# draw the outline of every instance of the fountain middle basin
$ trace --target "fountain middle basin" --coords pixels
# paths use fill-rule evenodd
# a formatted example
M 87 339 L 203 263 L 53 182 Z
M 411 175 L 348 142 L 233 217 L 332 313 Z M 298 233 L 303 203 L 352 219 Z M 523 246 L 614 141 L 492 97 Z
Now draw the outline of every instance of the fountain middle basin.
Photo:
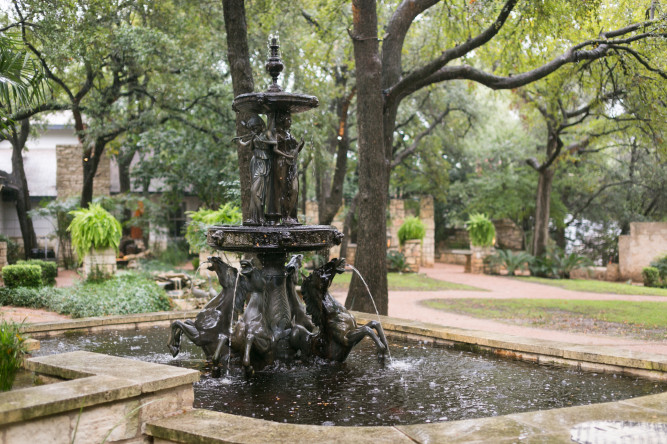
M 163 341 L 166 328 L 149 328 L 140 330 L 104 331 L 90 335 L 77 333 L 42 340 L 39 355 L 85 350 L 159 363 L 195 368 L 202 371 L 201 381 L 195 384 L 195 407 L 281 422 L 328 425 L 391 425 L 449 421 L 612 401 L 667 391 L 667 383 L 628 377 L 579 371 L 569 368 L 544 366 L 411 342 L 390 342 L 394 363 L 381 367 L 374 356 L 372 342 L 367 340 L 352 352 L 345 363 L 331 363 L 317 360 L 304 364 L 298 362 L 269 368 L 256 374 L 253 379 L 245 379 L 239 366 L 233 366 L 229 375 L 214 379 L 205 364 L 201 350 L 187 342 L 177 360 L 164 351 Z

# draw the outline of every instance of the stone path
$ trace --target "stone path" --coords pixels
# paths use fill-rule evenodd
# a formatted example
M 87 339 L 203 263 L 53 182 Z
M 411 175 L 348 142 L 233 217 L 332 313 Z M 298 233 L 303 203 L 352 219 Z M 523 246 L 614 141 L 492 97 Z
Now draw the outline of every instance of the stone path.
M 611 346 L 650 353 L 667 354 L 667 340 L 659 341 L 646 341 L 627 339 L 621 337 L 605 336 L 582 333 L 575 333 L 507 324 L 492 320 L 475 318 L 434 309 L 421 305 L 420 301 L 431 299 L 466 298 L 524 298 L 547 299 L 656 301 L 667 302 L 667 297 L 655 296 L 640 296 L 576 292 L 546 285 L 531 283 L 498 276 L 464 274 L 463 266 L 437 263 L 433 268 L 423 268 L 419 271 L 435 279 L 478 287 L 489 291 L 468 291 L 460 290 L 438 291 L 391 291 L 389 295 L 389 316 L 439 324 L 444 326 L 478 330 L 585 345 L 598 345 Z M 345 293 L 334 293 L 337 300 L 344 301 Z

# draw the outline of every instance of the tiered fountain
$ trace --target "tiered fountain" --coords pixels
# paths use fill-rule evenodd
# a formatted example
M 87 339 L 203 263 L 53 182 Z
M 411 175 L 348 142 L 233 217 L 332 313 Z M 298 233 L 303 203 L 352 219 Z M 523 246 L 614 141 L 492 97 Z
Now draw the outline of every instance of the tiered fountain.
M 285 361 L 312 356 L 343 362 L 354 345 L 366 336 L 373 338 L 381 357 L 387 350 L 387 344 L 381 325 L 374 321 L 360 328 L 351 314 L 327 292 L 335 274 L 344 272 L 345 259 L 333 259 L 302 280 L 303 304 L 296 290 L 303 255 L 295 254 L 288 260 L 288 253 L 326 250 L 341 242 L 342 234 L 332 226 L 302 225 L 297 221 L 296 211 L 299 190 L 297 158 L 304 145 L 290 134 L 291 115 L 318 107 L 319 101 L 315 96 L 285 92 L 278 86 L 278 78 L 283 69 L 277 37 L 271 37 L 266 69 L 273 79 L 268 91 L 238 95 L 231 105 L 236 112 L 245 112 L 255 115 L 245 124 L 250 134 L 234 139 L 252 151 L 249 217 L 239 226 L 215 226 L 208 230 L 208 244 L 218 250 L 256 255 L 257 264 L 250 260 L 241 260 L 241 273 L 218 258 L 209 258 L 210 269 L 215 271 L 224 290 L 206 305 L 195 320 L 173 322 L 169 346 L 174 356 L 179 352 L 180 337 L 184 332 L 215 363 L 223 362 L 226 355 L 228 364 L 232 355 L 240 355 L 247 374 L 263 368 L 276 360 Z M 261 114 L 266 115 L 268 124 L 262 119 Z

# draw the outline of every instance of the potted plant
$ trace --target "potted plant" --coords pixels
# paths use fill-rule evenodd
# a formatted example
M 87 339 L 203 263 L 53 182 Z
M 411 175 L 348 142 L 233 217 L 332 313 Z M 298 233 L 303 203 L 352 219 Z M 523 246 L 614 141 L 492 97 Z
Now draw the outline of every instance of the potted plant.
M 484 266 L 484 262 L 486 257 L 492 254 L 496 233 L 494 225 L 486 215 L 481 213 L 471 214 L 469 219 L 466 223 L 466 228 L 469 234 L 472 252 L 470 264 L 470 273 L 483 274 Z
M 199 253 L 199 264 L 205 263 L 212 250 L 207 243 L 207 236 L 208 228 L 215 225 L 220 225 L 224 224 L 229 225 L 239 224 L 243 218 L 239 208 L 229 203 L 220 206 L 217 210 L 202 208 L 196 211 L 190 211 L 186 212 L 190 219 L 187 225 L 185 236 L 187 242 L 188 242 L 191 253 Z M 210 273 L 214 277 L 214 273 L 206 270 L 200 270 L 202 275 L 206 276 Z
M 408 265 L 411 271 L 418 272 L 421 261 L 421 244 L 426 232 L 426 228 L 423 222 L 417 217 L 412 216 L 407 218 L 406 219 L 399 229 L 397 233 L 403 254 Z
M 68 228 L 71 235 L 72 244 L 79 259 L 79 264 L 83 263 L 84 269 L 84 276 L 88 278 L 92 275 L 102 277 L 114 274 L 116 270 L 116 255 L 122 233 L 121 225 L 119 221 L 98 204 L 90 204 L 89 208 L 76 210 L 70 212 L 74 217 Z

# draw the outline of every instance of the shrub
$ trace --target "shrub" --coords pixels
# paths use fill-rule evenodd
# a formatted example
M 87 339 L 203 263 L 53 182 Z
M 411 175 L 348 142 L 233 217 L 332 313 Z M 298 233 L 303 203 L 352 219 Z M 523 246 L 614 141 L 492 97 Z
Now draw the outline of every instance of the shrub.
M 644 267 L 642 273 L 643 283 L 645 287 L 661 287 L 660 273 L 659 269 L 655 267 Z
M 660 256 L 650 263 L 650 267 L 655 267 L 658 271 L 663 284 L 667 284 L 667 254 Z
M 412 239 L 422 240 L 426 233 L 426 228 L 423 222 L 417 217 L 412 216 L 407 218 L 404 222 L 399 229 L 397 233 L 399 239 L 399 243 L 402 245 L 408 240 L 414 240 Z
M 0 304 L 48 309 L 63 314 L 69 314 L 76 318 L 83 317 L 138 313 L 169 310 L 171 306 L 169 299 L 163 290 L 158 287 L 153 280 L 140 273 L 120 273 L 113 278 L 102 282 L 81 282 L 71 288 L 55 288 L 51 287 L 33 288 L 0 288 Z
M 56 282 L 55 279 L 57 276 L 58 270 L 57 263 L 43 260 L 32 259 L 25 261 L 23 260 L 17 261 L 17 264 L 24 265 L 36 265 L 40 267 L 42 276 L 42 283 L 45 285 L 55 285 Z
M 10 288 L 21 287 L 38 287 L 42 286 L 42 269 L 37 265 L 7 265 L 2 270 L 2 275 L 5 285 Z
M 388 271 L 393 272 L 397 272 L 401 273 L 406 272 L 410 272 L 411 270 L 409 266 L 403 253 L 395 250 L 389 250 L 387 253 L 387 267 Z
M 170 242 L 166 249 L 157 255 L 157 260 L 166 264 L 173 266 L 177 266 L 184 263 L 189 259 L 188 246 L 186 242 L 181 239 L 179 243 L 179 241 Z
M 23 357 L 27 351 L 25 345 L 25 339 L 20 332 L 23 325 L 10 321 L 0 320 L 0 391 L 7 391 L 11 389 L 16 375 L 22 364 Z
M 81 263 L 84 256 L 93 248 L 99 249 L 114 248 L 117 252 L 122 232 L 122 227 L 118 220 L 109 213 L 99 204 L 90 204 L 89 208 L 77 210 L 70 212 L 74 217 L 67 230 L 71 233 L 72 243 L 79 258 Z
M 565 254 L 560 248 L 551 249 L 543 256 L 533 258 L 529 264 L 531 275 L 539 277 L 556 278 L 564 278 L 569 279 L 571 271 L 581 268 L 586 268 L 592 265 L 592 261 L 588 258 L 575 253 Z
M 488 256 L 487 260 L 491 268 L 504 266 L 507 270 L 507 274 L 514 277 L 517 270 L 525 270 L 528 264 L 533 260 L 533 256 L 525 252 L 514 253 L 510 250 L 498 250 L 494 255 Z
M 7 242 L 7 262 L 10 264 L 15 264 L 17 260 L 19 260 L 21 253 L 20 245 L 5 235 L 0 233 L 0 242 Z
M 473 246 L 484 247 L 494 246 L 496 232 L 493 224 L 487 216 L 483 214 L 472 214 L 466 224 L 466 228 L 469 233 L 471 243 Z
M 231 225 L 240 223 L 242 219 L 242 215 L 239 208 L 228 203 L 215 210 L 202 208 L 196 211 L 189 211 L 185 213 L 191 218 L 187 225 L 185 237 L 190 247 L 190 252 L 197 253 L 204 249 L 208 248 L 206 241 L 207 231 L 210 226 L 224 224 Z

